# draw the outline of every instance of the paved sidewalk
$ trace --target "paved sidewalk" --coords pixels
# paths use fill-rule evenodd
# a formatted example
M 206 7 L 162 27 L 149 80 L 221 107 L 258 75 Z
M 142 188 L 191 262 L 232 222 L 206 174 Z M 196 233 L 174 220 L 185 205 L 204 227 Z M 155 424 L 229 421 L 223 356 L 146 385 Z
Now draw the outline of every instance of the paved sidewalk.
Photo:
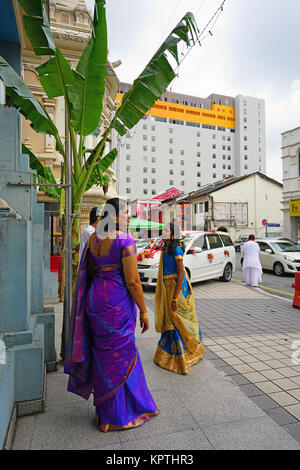
M 258 383 L 272 383 L 277 380 L 263 373 L 263 382 L 254 382 L 254 378 L 246 375 L 257 372 L 253 364 L 263 362 L 273 370 L 273 366 L 267 362 L 275 359 L 272 355 L 279 351 L 279 342 L 283 340 L 278 331 L 279 324 L 268 324 L 268 316 L 274 314 L 285 306 L 283 322 L 288 314 L 292 316 L 287 331 L 296 337 L 300 329 L 300 314 L 291 310 L 285 300 L 270 297 L 258 290 L 252 290 L 237 283 L 206 282 L 196 285 L 194 289 L 199 320 L 207 350 L 205 358 L 191 369 L 187 376 L 178 375 L 159 368 L 152 362 L 159 336 L 154 330 L 154 292 L 144 293 L 149 307 L 151 329 L 144 336 L 137 331 L 137 342 L 149 388 L 160 410 L 160 414 L 141 427 L 125 431 L 102 433 L 96 428 L 92 398 L 86 401 L 66 391 L 67 377 L 60 366 L 58 371 L 47 375 L 46 404 L 45 413 L 18 418 L 13 450 L 60 449 L 147 450 L 256 449 L 300 449 L 300 442 L 295 440 L 287 429 L 268 415 L 260 403 L 256 403 L 240 387 L 237 378 L 244 379 L 246 385 L 254 387 L 264 394 Z M 62 314 L 62 304 L 56 304 L 57 324 L 57 351 L 59 349 Z M 298 424 L 297 416 L 292 414 L 293 408 L 285 412 L 295 421 L 288 425 Z M 282 398 L 277 395 L 274 409 L 282 409 L 278 400 Z M 250 311 L 253 319 L 248 325 L 244 322 Z M 270 358 L 257 358 L 254 354 L 268 354 Z M 272 394 L 284 392 L 283 381 L 279 386 L 281 392 L 266 392 Z M 280 358 L 281 368 L 290 367 Z M 265 346 L 277 351 L 262 352 Z M 247 366 L 254 370 L 249 371 L 240 366 Z M 257 327 L 253 333 L 253 323 Z M 279 374 L 285 377 L 282 370 Z M 263 318 L 267 323 L 264 327 Z M 294 381 L 294 375 L 289 380 Z

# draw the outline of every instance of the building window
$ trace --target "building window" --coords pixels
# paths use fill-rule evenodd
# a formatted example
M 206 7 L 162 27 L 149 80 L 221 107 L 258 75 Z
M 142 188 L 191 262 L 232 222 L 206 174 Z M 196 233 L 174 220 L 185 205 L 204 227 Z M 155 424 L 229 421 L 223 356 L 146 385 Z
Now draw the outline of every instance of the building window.
M 248 155 L 244 155 L 244 160 L 248 160 Z
M 197 147 L 200 147 L 200 142 L 197 142 Z
M 196 136 L 197 134 L 197 137 L 200 137 L 200 132 L 197 132 Z
M 222 168 L 225 169 L 226 169 L 226 165 L 223 165 Z
M 197 158 L 200 158 L 201 157 L 201 153 L 199 152 L 197 152 Z
M 147 135 L 143 135 L 143 140 L 147 140 Z
M 169 141 L 170 144 L 173 144 L 173 138 L 170 138 Z
M 184 186 L 185 184 L 185 182 L 183 181 L 181 181 L 181 186 Z
M 155 195 L 156 193 L 156 191 L 154 190 L 152 190 L 152 195 Z
M 173 134 L 173 128 L 169 128 L 169 133 Z
M 154 131 L 155 131 L 156 127 L 155 129 L 155 125 L 151 125 L 151 130 Z
M 152 179 L 151 182 L 151 184 L 156 184 L 156 180 L 154 179 Z
M 130 136 L 131 138 L 130 133 L 126 133 L 126 138 L 130 138 Z
M 228 170 L 231 170 L 231 165 L 228 165 Z
M 184 160 L 181 160 L 181 163 L 180 163 L 182 167 L 185 163 Z
M 213 167 L 215 170 L 216 166 L 216 163 L 213 163 Z
M 231 141 L 231 137 L 227 137 L 227 141 Z
M 227 158 L 229 160 L 231 160 L 231 156 L 229 154 Z
M 174 185 L 174 181 L 173 180 L 169 180 L 169 183 L 170 185 Z
M 173 164 L 173 159 L 169 159 L 169 164 Z
M 213 154 L 212 157 L 214 159 L 216 159 L 216 154 Z
M 227 149 L 229 151 L 231 151 L 231 146 L 228 146 Z
M 156 161 L 156 157 L 152 157 L 151 159 L 152 163 L 155 163 Z
M 169 148 L 169 153 L 172 154 L 173 154 L 173 149 Z
M 226 155 L 223 155 L 223 160 L 226 160 Z
M 154 168 L 151 169 L 152 174 L 155 174 L 156 173 L 156 169 Z
M 226 150 L 226 146 L 224 144 L 222 147 L 223 150 Z
M 154 141 L 156 140 L 156 137 L 155 136 L 151 136 L 151 140 Z
M 247 123 L 247 118 L 245 116 L 244 121 L 244 123 Z
M 143 146 L 143 151 L 147 151 L 147 146 Z
M 244 146 L 244 150 L 248 150 L 248 146 Z
M 173 175 L 174 174 L 174 170 L 172 169 L 170 169 L 169 172 L 170 175 Z
M 213 178 L 216 179 L 216 173 L 213 173 Z
M 147 195 L 148 194 L 148 190 L 146 189 L 144 189 L 143 192 L 143 194 Z
M 197 162 L 197 167 L 200 167 L 201 165 L 201 163 L 199 162 Z
M 126 156 L 126 160 L 130 160 L 131 158 L 131 157 L 128 153 Z
M 131 193 L 131 189 L 130 188 L 126 188 L 126 193 L 129 194 Z
M 197 184 L 198 189 L 199 188 L 201 187 L 201 183 L 199 181 Z
M 154 152 L 156 151 L 156 147 L 151 147 L 151 151 Z
M 181 176 L 184 176 L 185 173 L 184 170 L 181 170 Z
M 223 135 L 222 138 L 223 142 L 224 141 L 226 140 L 226 136 Z
M 126 144 L 126 149 L 130 149 L 130 144 Z
M 147 167 L 143 167 L 143 172 L 146 173 L 147 173 L 148 170 Z
M 248 165 L 244 165 L 244 169 L 248 170 L 246 169 L 248 169 Z
M 146 130 L 147 128 L 147 124 L 143 124 L 143 129 Z
M 201 172 L 197 172 L 197 177 L 201 177 Z
M 244 136 L 244 141 L 247 141 L 248 140 L 247 136 Z
M 212 147 L 214 149 L 216 149 L 216 144 L 213 144 Z
M 131 182 L 131 178 L 130 177 L 126 177 L 126 183 L 130 183 Z
M 212 138 L 215 139 L 216 139 L 216 134 L 212 134 Z
M 148 179 L 146 178 L 144 178 L 143 181 L 144 184 L 148 183 Z
M 184 150 L 181 150 L 180 153 L 180 155 L 184 155 Z
M 130 166 L 126 166 L 126 171 L 130 171 L 131 167 Z
M 206 214 L 209 210 L 209 202 L 207 201 L 205 201 L 204 211 Z
M 227 178 L 226 177 L 226 174 L 223 174 L 223 179 Z

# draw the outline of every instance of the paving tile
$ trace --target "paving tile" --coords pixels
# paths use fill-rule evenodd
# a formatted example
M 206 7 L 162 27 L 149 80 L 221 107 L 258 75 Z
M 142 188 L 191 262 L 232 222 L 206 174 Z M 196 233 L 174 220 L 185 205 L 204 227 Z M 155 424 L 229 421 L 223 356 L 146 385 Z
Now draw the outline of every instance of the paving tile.
M 284 390 L 288 390 L 297 389 L 298 387 L 298 385 L 290 379 L 286 378 L 284 379 L 280 379 L 272 381 L 277 385 Z
M 252 401 L 258 405 L 261 409 L 266 410 L 273 408 L 277 408 L 278 407 L 278 403 L 277 403 L 270 398 L 269 396 L 265 395 L 257 395 L 259 396 L 255 396 L 251 397 Z
M 251 382 L 242 375 L 238 374 L 236 375 L 234 375 L 230 376 L 230 380 L 234 383 L 240 386 L 241 385 L 251 384 Z
M 293 440 L 287 432 L 270 418 L 264 414 L 264 416 L 257 418 L 237 421 L 215 426 L 205 427 L 204 430 L 205 434 L 215 449 L 226 450 L 300 450 L 300 445 L 297 441 Z
M 297 399 L 292 396 L 288 393 L 284 391 L 279 392 L 271 393 L 268 395 L 281 406 L 293 405 L 298 403 Z
M 233 365 L 232 367 L 240 373 L 242 374 L 244 373 L 253 372 L 254 370 L 254 369 L 246 364 L 241 364 L 243 365 Z
M 300 376 L 298 377 L 299 376 L 295 377 L 292 377 L 291 380 L 295 383 L 299 385 L 300 385 Z
M 231 376 L 237 374 L 237 372 L 234 367 L 228 366 L 222 367 L 218 366 L 218 370 L 227 375 L 227 376 Z
M 258 360 L 266 362 L 272 360 L 271 356 L 265 353 L 259 353 L 259 352 L 252 355 Z
M 284 409 L 280 407 L 276 408 L 272 408 L 267 410 L 265 410 L 268 415 L 281 426 L 288 425 L 288 424 L 297 423 L 297 419 L 289 413 Z
M 279 360 L 286 359 L 286 354 L 282 352 L 280 352 L 270 353 L 272 352 L 268 353 L 273 359 L 277 359 Z
M 243 365 L 244 363 L 241 359 L 234 357 L 228 358 L 228 357 L 224 359 L 226 363 L 233 367 L 234 366 L 239 365 Z
M 261 361 L 257 362 L 251 363 L 251 366 L 254 370 L 258 371 L 262 371 L 270 369 L 269 365 L 268 365 Z
M 253 396 L 260 395 L 261 395 L 265 393 L 256 386 L 256 385 L 249 383 L 250 384 L 239 385 L 240 390 L 247 396 L 250 398 Z
M 284 367 L 285 364 L 282 362 L 278 360 L 274 360 L 275 359 L 271 360 L 265 360 L 264 362 L 270 366 L 270 368 L 274 368 L 275 369 Z
M 284 410 L 286 410 L 294 416 L 300 421 L 300 403 L 297 404 L 283 407 L 286 409 Z
M 122 442 L 122 449 L 125 450 L 166 450 L 164 449 L 173 450 L 213 450 L 212 446 L 200 429 L 193 431 L 170 432 L 163 435 L 153 437 L 149 435 L 145 438 L 126 442 Z
M 300 387 L 299 389 L 289 390 L 289 394 L 296 398 L 299 402 L 300 400 Z
M 270 381 L 265 381 L 267 382 L 261 382 L 256 384 L 256 386 L 264 392 L 268 394 L 272 393 L 273 392 L 280 392 L 283 390 Z
M 299 376 L 299 373 L 297 371 L 293 370 L 295 368 L 289 367 L 284 367 L 286 368 L 281 368 L 277 369 L 278 372 L 284 376 L 289 378 L 291 377 L 295 377 Z
M 245 363 L 250 364 L 254 362 L 257 362 L 257 358 L 252 355 L 247 355 L 249 354 L 241 356 L 242 359 Z
M 300 442 L 300 422 L 296 422 L 298 423 L 289 424 L 285 426 L 283 426 L 284 431 L 285 430 L 299 442 Z
M 265 376 L 268 379 L 272 380 L 284 378 L 285 377 L 278 372 L 281 369 L 273 370 L 275 369 L 271 369 L 267 370 L 261 371 L 261 374 Z
M 265 380 L 265 378 L 261 373 L 257 372 L 250 372 L 252 373 L 247 373 L 243 374 L 245 377 L 247 379 L 251 382 L 256 383 L 260 382 L 264 382 Z
M 234 358 L 234 355 L 228 351 L 223 351 L 225 352 L 221 351 L 223 352 L 218 352 L 218 356 L 221 358 L 225 358 L 223 359 L 230 358 Z

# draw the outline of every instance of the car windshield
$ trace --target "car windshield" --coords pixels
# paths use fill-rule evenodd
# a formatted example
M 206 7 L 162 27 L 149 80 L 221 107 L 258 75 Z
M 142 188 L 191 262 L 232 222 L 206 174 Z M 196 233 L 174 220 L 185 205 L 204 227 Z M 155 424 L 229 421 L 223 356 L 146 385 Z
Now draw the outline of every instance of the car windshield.
M 291 243 L 285 242 L 279 242 L 279 241 L 277 242 L 271 243 L 272 247 L 277 251 L 284 252 L 300 252 L 300 250 L 298 247 Z

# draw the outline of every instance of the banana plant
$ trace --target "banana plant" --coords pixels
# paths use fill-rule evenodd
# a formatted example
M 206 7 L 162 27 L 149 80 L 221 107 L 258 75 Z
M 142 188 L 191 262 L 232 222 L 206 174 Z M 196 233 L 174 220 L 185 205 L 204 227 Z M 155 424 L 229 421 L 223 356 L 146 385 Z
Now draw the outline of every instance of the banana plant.
M 37 56 L 45 56 L 45 62 L 36 69 L 43 89 L 49 98 L 63 97 L 69 125 L 73 159 L 72 184 L 72 213 L 79 215 L 74 219 L 72 228 L 73 274 L 75 279 L 78 262 L 79 234 L 79 216 L 83 195 L 92 185 L 96 183 L 117 157 L 116 148 L 105 155 L 105 147 L 113 129 L 122 136 L 142 119 L 176 76 L 172 61 L 178 65 L 180 61 L 179 45 L 184 43 L 188 49 L 195 44 L 199 32 L 193 14 L 188 12 L 172 31 L 124 96 L 121 103 L 107 129 L 99 136 L 99 140 L 94 149 L 85 150 L 85 136 L 97 133 L 101 119 L 104 98 L 106 77 L 111 71 L 107 63 L 107 30 L 105 0 L 95 0 L 94 17 L 91 26 L 91 37 L 86 46 L 75 69 L 73 69 L 56 45 L 52 35 L 44 0 L 17 0 L 24 10 L 23 20 L 26 33 Z M 23 116 L 31 122 L 31 127 L 37 132 L 53 135 L 56 143 L 56 150 L 65 158 L 65 144 L 49 114 L 7 62 L 0 55 L 0 77 L 5 85 L 8 104 L 17 108 Z M 62 195 L 60 188 L 42 186 L 47 182 L 54 183 L 55 179 L 50 169 L 43 167 L 31 151 L 23 146 L 23 152 L 29 155 L 31 167 L 37 171 L 36 179 L 43 191 L 61 201 Z

